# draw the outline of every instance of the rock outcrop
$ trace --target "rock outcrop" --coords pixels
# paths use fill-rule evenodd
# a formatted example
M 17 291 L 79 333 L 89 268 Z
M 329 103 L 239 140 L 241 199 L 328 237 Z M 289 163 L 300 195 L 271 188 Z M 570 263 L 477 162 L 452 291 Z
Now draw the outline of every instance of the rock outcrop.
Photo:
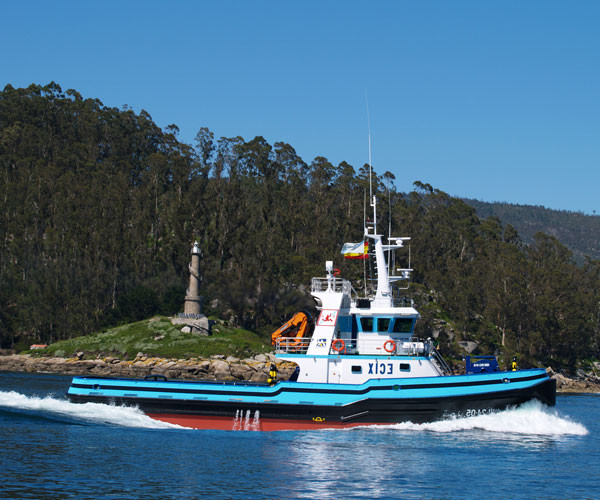
M 140 353 L 132 360 L 123 361 L 112 357 L 106 357 L 94 359 L 84 359 L 84 353 L 78 353 L 72 358 L 49 357 L 33 357 L 29 355 L 16 355 L 0 356 L 0 371 L 36 372 L 59 373 L 73 375 L 81 375 L 127 377 L 144 377 L 152 374 L 163 375 L 169 378 L 196 380 L 222 380 L 226 381 L 245 380 L 257 382 L 266 382 L 271 362 L 277 366 L 279 380 L 287 380 L 297 367 L 294 363 L 283 362 L 271 354 L 260 355 L 242 360 L 235 358 L 221 359 L 225 356 L 214 356 L 208 359 L 194 358 L 184 360 L 150 357 Z
M 557 392 L 562 393 L 600 393 L 600 377 L 598 377 L 593 373 L 578 373 L 576 378 L 569 377 L 561 373 L 556 373 L 549 366 L 546 370 L 551 377 L 556 380 Z
M 0 355 L 0 371 L 55 373 L 78 375 L 126 377 L 144 377 L 152 374 L 163 375 L 170 379 L 207 380 L 267 382 L 268 372 L 272 362 L 277 366 L 279 380 L 288 380 L 297 366 L 293 363 L 279 360 L 272 354 L 261 354 L 241 360 L 232 356 L 214 355 L 207 359 L 195 358 L 183 360 L 152 357 L 140 353 L 132 360 L 123 361 L 113 357 L 105 357 L 94 359 L 84 359 L 84 353 L 80 352 L 71 358 L 51 357 L 33 357 L 28 354 Z M 600 378 L 593 373 L 579 373 L 576 378 L 569 377 L 561 373 L 556 373 L 550 368 L 546 368 L 549 375 L 556 380 L 558 393 L 600 393 Z

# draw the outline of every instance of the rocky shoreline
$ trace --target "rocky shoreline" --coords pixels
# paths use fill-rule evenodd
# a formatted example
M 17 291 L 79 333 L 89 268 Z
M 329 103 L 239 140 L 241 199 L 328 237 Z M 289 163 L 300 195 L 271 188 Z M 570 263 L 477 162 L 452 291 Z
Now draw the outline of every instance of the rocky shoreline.
M 0 371 L 43 373 L 60 373 L 58 374 L 142 378 L 151 374 L 163 375 L 170 379 L 240 381 L 267 382 L 268 372 L 272 363 L 277 366 L 279 380 L 287 380 L 297 367 L 294 363 L 283 362 L 271 354 L 260 354 L 252 358 L 241 359 L 216 355 L 207 359 L 195 358 L 184 360 L 159 358 L 146 356 L 140 353 L 135 359 L 123 361 L 112 357 L 106 357 L 95 359 L 84 359 L 83 352 L 71 358 L 49 357 L 33 357 L 28 354 L 22 355 L 16 354 L 0 357 Z
M 591 373 L 581 373 L 575 378 L 568 377 L 563 374 L 554 372 L 551 367 L 546 370 L 551 377 L 556 380 L 557 388 L 557 393 L 600 393 L 600 378 Z
M 51 357 L 33 357 L 28 354 L 21 355 L 17 354 L 0 356 L 0 371 L 44 373 L 55 373 L 71 375 L 80 375 L 142 378 L 151 374 L 163 375 L 170 379 L 238 381 L 267 382 L 268 372 L 272 363 L 277 366 L 279 380 L 287 380 L 297 367 L 294 363 L 279 360 L 272 354 L 260 354 L 252 358 L 240 359 L 230 356 L 216 355 L 209 358 L 193 358 L 185 360 L 150 357 L 140 353 L 132 360 L 122 360 L 112 357 L 105 357 L 94 359 L 84 359 L 84 352 L 71 358 Z M 600 378 L 592 374 L 582 374 L 575 379 L 547 368 L 548 373 L 557 381 L 557 393 L 600 393 Z

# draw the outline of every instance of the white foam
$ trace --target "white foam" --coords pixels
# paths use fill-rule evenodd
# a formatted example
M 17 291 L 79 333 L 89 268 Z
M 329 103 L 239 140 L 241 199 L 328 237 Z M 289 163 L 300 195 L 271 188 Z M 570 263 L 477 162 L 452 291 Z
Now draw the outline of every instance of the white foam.
M 444 433 L 478 430 L 504 434 L 542 436 L 585 435 L 589 432 L 583 425 L 573 421 L 535 400 L 514 408 L 507 409 L 501 412 L 462 418 L 453 418 L 429 423 L 417 424 L 410 422 L 395 424 L 360 427 L 370 429 L 390 429 L 412 431 L 426 431 Z M 7 392 L 0 391 L 0 408 L 34 415 L 45 418 L 84 423 L 107 424 L 128 427 L 163 429 L 185 428 L 177 425 L 152 419 L 136 407 L 117 406 L 95 403 L 75 404 L 63 399 L 59 399 L 49 396 L 41 398 L 36 396 L 27 396 L 13 391 Z M 253 418 L 257 420 L 257 414 Z
M 534 399 L 516 408 L 512 408 L 496 413 L 486 414 L 462 418 L 453 418 L 429 423 L 419 424 L 409 422 L 376 427 L 403 430 L 426 431 L 445 433 L 474 430 L 482 430 L 495 433 L 544 436 L 585 435 L 589 432 L 583 425 L 573 421 L 567 417 L 559 416 L 556 410 L 552 409 Z
M 176 425 L 152 419 L 137 408 L 93 403 L 75 404 L 63 399 L 57 399 L 50 396 L 41 398 L 36 396 L 27 396 L 13 391 L 7 392 L 0 391 L 0 408 L 34 415 L 46 418 L 87 423 L 106 424 L 129 427 L 164 429 L 171 428 L 183 428 Z

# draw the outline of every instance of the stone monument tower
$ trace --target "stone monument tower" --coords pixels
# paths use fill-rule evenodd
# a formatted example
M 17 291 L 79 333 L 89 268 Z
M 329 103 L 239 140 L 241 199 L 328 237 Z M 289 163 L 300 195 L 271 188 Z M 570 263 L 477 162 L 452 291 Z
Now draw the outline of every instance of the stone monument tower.
M 175 325 L 183 325 L 182 332 L 199 334 L 200 335 L 206 335 L 210 334 L 210 324 L 208 318 L 201 313 L 201 304 L 202 300 L 199 294 L 201 281 L 199 272 L 201 252 L 196 241 L 193 246 L 191 252 L 191 262 L 189 265 L 190 278 L 189 276 L 189 285 L 186 294 L 184 304 L 184 312 L 175 317 L 171 318 L 171 323 Z
M 195 241 L 191 251 L 191 262 L 189 266 L 189 270 L 190 274 L 188 287 L 184 305 L 184 314 L 192 317 L 196 315 L 201 315 L 201 297 L 199 296 L 200 282 L 200 277 L 199 272 L 201 252 L 198 246 L 198 242 Z

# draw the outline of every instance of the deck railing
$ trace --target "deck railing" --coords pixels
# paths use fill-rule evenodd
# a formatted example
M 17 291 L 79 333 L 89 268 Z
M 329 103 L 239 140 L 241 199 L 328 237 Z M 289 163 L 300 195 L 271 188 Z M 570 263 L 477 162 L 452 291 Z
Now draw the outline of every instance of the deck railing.
M 342 292 L 350 296 L 352 295 L 353 289 L 350 281 L 341 278 L 333 277 L 330 278 L 326 277 L 313 277 L 311 283 L 311 293 L 317 293 L 326 291 L 330 288 L 333 292 Z
M 430 340 L 425 340 L 413 338 L 409 341 L 398 340 L 364 339 L 358 339 L 354 340 L 337 338 L 332 343 L 330 354 L 369 355 L 408 356 L 430 356 L 433 346 Z
M 406 297 L 395 297 L 392 299 L 392 303 L 393 307 L 414 307 L 414 303 L 413 299 Z
M 352 340 L 348 339 L 336 338 L 332 343 L 329 354 L 337 355 L 359 355 L 414 356 L 428 356 L 440 357 L 430 339 L 420 339 L 414 338 L 409 341 L 396 340 L 364 339 Z M 281 337 L 276 340 L 275 351 L 278 353 L 306 354 L 312 338 Z M 441 359 L 440 364 L 445 363 Z
M 301 354 L 305 354 L 307 351 L 311 341 L 311 338 L 282 337 L 278 337 L 276 341 L 275 349 L 276 353 L 284 353 Z

